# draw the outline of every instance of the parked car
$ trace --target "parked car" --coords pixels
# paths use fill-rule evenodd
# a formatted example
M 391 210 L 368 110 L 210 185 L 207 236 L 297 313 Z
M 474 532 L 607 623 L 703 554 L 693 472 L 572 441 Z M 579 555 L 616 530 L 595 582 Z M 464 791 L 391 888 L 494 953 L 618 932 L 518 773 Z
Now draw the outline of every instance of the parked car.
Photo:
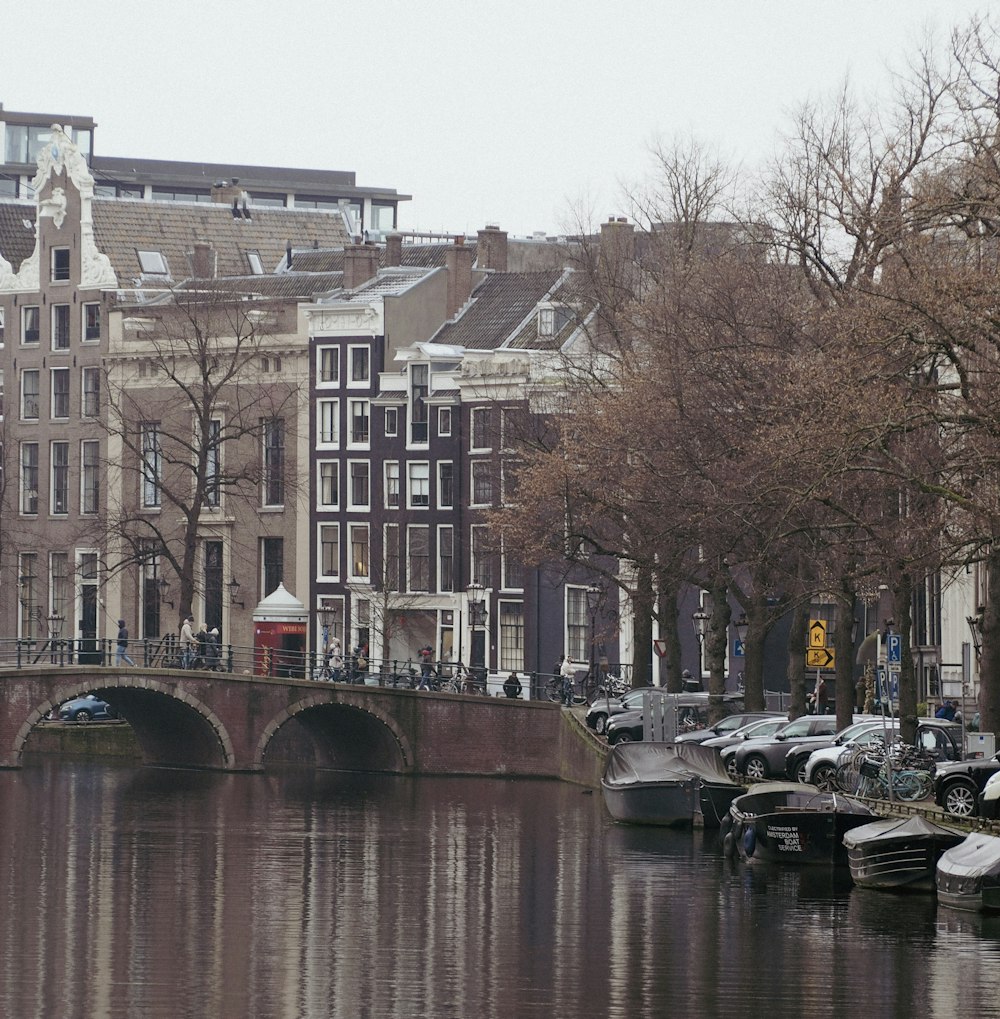
M 606 732 L 609 718 L 620 714 L 625 711 L 637 709 L 641 707 L 644 688 L 639 688 L 628 691 L 620 697 L 597 698 L 586 713 L 585 720 L 588 727 L 602 735 Z
M 1000 770 L 988 779 L 983 790 L 978 799 L 979 809 L 979 816 L 985 819 L 996 820 L 1000 817 Z
M 745 740 L 770 736 L 787 723 L 787 716 L 781 715 L 776 717 L 763 719 L 752 722 L 728 735 L 713 738 L 704 742 L 702 746 L 718 750 L 721 761 L 727 772 L 733 780 L 737 780 L 739 776 L 735 769 L 735 751 Z
M 675 742 L 693 742 L 702 743 L 715 738 L 727 736 L 744 727 L 751 722 L 774 717 L 784 720 L 788 717 L 783 713 L 763 711 L 759 712 L 744 712 L 726 716 L 714 724 L 701 729 L 678 734 Z
M 786 760 L 786 774 L 795 780 L 816 785 L 822 789 L 834 789 L 834 778 L 839 761 L 844 752 L 882 739 L 887 730 L 891 738 L 898 733 L 898 719 L 887 719 L 884 725 L 880 719 L 860 722 L 842 731 L 828 747 L 810 750 L 809 746 L 789 750 Z M 915 745 L 939 762 L 961 759 L 961 725 L 942 719 L 921 719 L 918 724 Z
M 977 815 L 979 796 L 992 776 L 1000 771 L 1000 751 L 992 757 L 986 759 L 960 760 L 936 766 L 934 776 L 934 799 L 936 804 L 955 817 L 964 818 Z
M 93 720 L 117 719 L 117 715 L 110 705 L 92 694 L 88 694 L 65 703 L 59 708 L 58 715 L 59 720 L 85 723 Z
M 693 734 L 701 733 L 707 724 L 708 694 L 704 692 L 686 692 L 674 695 L 677 713 L 678 735 L 689 732 Z M 635 741 L 642 741 L 644 737 L 644 724 L 642 706 L 621 713 L 608 720 L 607 735 L 609 744 L 614 745 L 620 742 Z M 742 694 L 730 694 L 723 697 L 729 704 L 730 708 L 742 707 Z
M 784 775 L 785 761 L 788 751 L 794 745 L 827 742 L 837 733 L 837 720 L 835 715 L 805 715 L 788 722 L 770 737 L 747 740 L 737 747 L 733 756 L 736 772 L 755 782 Z

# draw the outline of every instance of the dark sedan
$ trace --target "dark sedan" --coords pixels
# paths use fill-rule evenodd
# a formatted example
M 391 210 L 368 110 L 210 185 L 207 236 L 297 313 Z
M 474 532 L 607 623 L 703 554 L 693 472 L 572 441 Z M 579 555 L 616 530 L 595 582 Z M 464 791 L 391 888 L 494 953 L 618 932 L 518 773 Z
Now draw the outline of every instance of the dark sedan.
M 585 716 L 586 724 L 599 734 L 605 734 L 609 719 L 621 714 L 626 711 L 641 708 L 644 688 L 638 688 L 627 692 L 619 698 L 613 696 L 609 698 L 601 697 L 597 698 L 589 708 Z
M 937 765 L 934 774 L 934 801 L 953 817 L 962 818 L 978 815 L 978 798 L 990 777 L 1000 771 L 1000 752 L 989 758 L 950 762 Z
M 784 775 L 785 761 L 788 751 L 796 744 L 818 743 L 829 740 L 837 731 L 837 716 L 821 714 L 801 716 L 789 722 L 771 737 L 746 741 L 736 749 L 733 759 L 735 770 L 754 782 Z
M 785 718 L 784 713 L 776 712 L 760 711 L 762 712 L 744 712 L 727 716 L 714 724 L 698 730 L 678 734 L 675 742 L 692 742 L 703 743 L 708 740 L 731 735 L 751 722 L 772 717 Z

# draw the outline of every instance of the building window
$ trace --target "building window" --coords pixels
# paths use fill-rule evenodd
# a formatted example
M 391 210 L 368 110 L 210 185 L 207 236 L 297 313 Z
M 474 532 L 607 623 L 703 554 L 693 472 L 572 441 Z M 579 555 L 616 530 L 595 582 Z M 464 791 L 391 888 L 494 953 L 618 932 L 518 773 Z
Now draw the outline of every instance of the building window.
M 443 592 L 449 592 L 454 591 L 454 530 L 452 526 L 441 526 L 438 530 L 438 589 Z
M 410 438 L 412 443 L 422 444 L 428 442 L 428 429 L 427 418 L 428 412 L 426 401 L 429 389 L 429 365 L 411 365 L 410 404 Z
M 350 575 L 351 579 L 367 580 L 370 575 L 370 560 L 369 529 L 367 525 L 350 525 L 350 540 L 351 552 Z
M 251 273 L 255 275 L 260 275 L 264 274 L 264 270 L 260 254 L 257 250 L 249 250 L 246 252 L 247 262 Z M 256 197 L 254 202 L 257 203 Z
M 55 247 L 51 249 L 51 278 L 52 282 L 65 282 L 70 280 L 70 249 L 66 247 Z
M 69 594 L 69 583 L 68 554 L 64 552 L 49 552 L 49 606 L 50 614 L 66 619 L 70 607 Z
M 386 508 L 398 508 L 400 504 L 400 470 L 398 461 L 386 461 L 384 465 L 384 502 Z
M 82 386 L 81 417 L 98 417 L 100 413 L 100 390 L 101 380 L 100 369 L 95 367 L 84 367 L 81 374 Z
M 100 340 L 101 336 L 101 308 L 100 304 L 94 303 L 88 303 L 83 305 L 83 338 L 85 342 L 96 342 Z
M 492 578 L 491 563 L 487 540 L 488 536 L 487 526 L 474 524 L 471 528 L 471 546 L 472 568 L 471 573 L 473 581 L 485 588 L 492 588 Z
M 385 564 L 385 570 L 383 580 L 383 587 L 386 592 L 403 590 L 401 581 L 402 561 L 400 542 L 400 528 L 397 524 L 386 525 L 384 530 Z
M 489 460 L 480 459 L 471 461 L 471 501 L 473 505 L 486 506 L 492 504 L 492 464 Z
M 450 436 L 452 429 L 452 410 L 448 407 L 442 407 L 438 409 L 438 434 L 441 436 Z
M 137 250 L 137 255 L 141 273 L 148 275 L 168 275 L 168 269 L 166 261 L 161 252 L 150 250 Z
M 221 500 L 221 465 L 222 443 L 222 423 L 220 419 L 211 419 L 209 423 L 209 431 L 206 452 L 205 504 L 211 507 L 219 507 Z
M 21 443 L 20 452 L 21 474 L 21 497 L 20 502 L 22 514 L 38 514 L 38 444 L 34 442 Z
M 524 631 L 523 604 L 515 602 L 500 602 L 498 607 L 499 615 L 499 636 L 500 640 L 499 657 L 499 669 L 505 672 L 509 670 L 524 671 Z
M 69 419 L 70 389 L 70 368 L 53 368 L 50 376 L 51 386 L 51 419 Z
M 348 406 L 350 429 L 350 442 L 355 445 L 366 445 L 369 440 L 369 400 L 350 400 Z
M 566 640 L 567 653 L 572 660 L 579 661 L 589 661 L 588 640 L 588 614 L 586 598 L 586 589 L 579 587 L 566 587 Z
M 339 381 L 339 348 L 335 346 L 324 346 L 318 348 L 317 380 L 319 385 L 336 385 Z
M 280 506 L 284 504 L 284 421 L 280 418 L 264 420 L 262 427 L 263 451 L 263 494 L 265 506 Z
M 356 646 L 368 649 L 370 640 L 371 605 L 367 599 L 357 598 L 354 611 L 356 622 L 355 628 L 356 634 Z
M 36 603 L 37 557 L 35 553 L 21 553 L 18 557 L 18 570 L 19 600 L 21 609 L 19 625 L 19 636 L 23 639 L 30 639 L 35 637 L 35 628 L 37 619 L 42 614 L 39 610 L 36 614 Z
M 425 526 L 409 526 L 407 530 L 408 562 L 408 590 L 414 592 L 426 592 L 430 590 L 429 562 L 429 528 Z
M 397 435 L 398 425 L 398 408 L 385 408 L 384 419 L 384 431 L 386 437 L 393 437 Z
M 367 384 L 370 380 L 370 349 L 366 346 L 352 346 L 348 347 L 350 366 L 350 383 L 355 384 Z
M 5 340 L 5 309 L 0 306 L 0 347 L 3 347 Z
M 539 336 L 550 336 L 554 335 L 555 329 L 555 310 L 551 307 L 543 307 L 538 310 L 538 332 Z
M 324 509 L 336 509 L 339 505 L 339 465 L 338 461 L 325 460 L 318 463 L 319 506 Z
M 56 441 L 51 443 L 50 450 L 50 512 L 55 515 L 66 515 L 69 510 L 69 443 L 65 441 Z
M 146 422 L 142 426 L 142 505 L 149 508 L 158 507 L 160 503 L 160 488 L 162 480 L 162 453 L 160 443 L 159 423 Z
M 438 509 L 454 508 L 454 464 L 450 462 L 439 462 L 438 467 Z
M 22 309 L 22 329 L 21 342 L 26 345 L 39 343 L 40 335 L 40 315 L 38 306 L 24 306 Z
M 265 596 L 274 592 L 283 580 L 284 542 L 283 538 L 277 537 L 263 537 L 261 541 L 261 574 L 262 590 Z
M 318 445 L 324 447 L 333 447 L 338 444 L 339 434 L 338 424 L 339 420 L 339 400 L 333 399 L 322 399 L 317 401 L 317 421 Z
M 475 408 L 471 411 L 471 449 L 482 450 L 491 448 L 490 434 L 491 416 L 491 408 L 487 407 Z
M 26 420 L 39 420 L 39 371 L 35 369 L 27 369 L 21 372 L 21 419 Z
M 425 462 L 413 462 L 408 464 L 408 506 L 412 508 L 425 508 L 429 506 L 429 464 Z
M 52 332 L 51 337 L 51 350 L 68 350 L 70 346 L 70 306 L 66 304 L 56 304 L 51 307 Z
M 504 548 L 501 557 L 502 579 L 502 588 L 507 589 L 524 589 L 524 573 L 522 564 Z
M 368 461 L 349 461 L 349 476 L 350 480 L 349 497 L 349 509 L 367 509 L 370 505 L 370 477 Z
M 322 524 L 319 529 L 320 561 L 320 575 L 326 579 L 336 579 L 339 575 L 339 557 L 340 553 L 339 532 L 339 524 Z
M 96 514 L 99 510 L 100 487 L 99 444 L 98 440 L 86 440 L 81 443 L 81 513 L 86 514 Z

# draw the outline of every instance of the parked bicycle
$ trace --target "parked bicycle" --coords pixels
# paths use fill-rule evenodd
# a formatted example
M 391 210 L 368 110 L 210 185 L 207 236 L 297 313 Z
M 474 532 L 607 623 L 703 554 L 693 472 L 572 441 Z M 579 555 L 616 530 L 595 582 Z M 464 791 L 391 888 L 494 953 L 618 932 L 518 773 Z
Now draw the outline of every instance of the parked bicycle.
M 932 792 L 932 774 L 933 760 L 926 752 L 907 745 L 897 738 L 887 750 L 882 740 L 877 740 L 866 747 L 856 749 L 836 769 L 836 786 L 843 792 L 868 798 L 881 799 L 895 798 L 903 802 L 911 802 L 928 798 Z

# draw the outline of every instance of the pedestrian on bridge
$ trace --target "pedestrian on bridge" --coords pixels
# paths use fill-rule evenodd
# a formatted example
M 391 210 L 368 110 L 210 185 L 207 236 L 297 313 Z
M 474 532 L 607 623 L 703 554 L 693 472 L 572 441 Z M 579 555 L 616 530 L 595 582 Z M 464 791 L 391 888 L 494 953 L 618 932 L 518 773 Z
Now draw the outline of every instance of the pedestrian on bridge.
M 188 669 L 192 667 L 196 656 L 196 642 L 193 628 L 194 616 L 189 614 L 182 624 L 180 631 L 181 659 L 181 668 Z
M 129 665 L 134 667 L 134 662 L 127 653 L 129 635 L 125 619 L 119 619 L 116 652 L 116 666 L 121 666 L 123 661 Z

